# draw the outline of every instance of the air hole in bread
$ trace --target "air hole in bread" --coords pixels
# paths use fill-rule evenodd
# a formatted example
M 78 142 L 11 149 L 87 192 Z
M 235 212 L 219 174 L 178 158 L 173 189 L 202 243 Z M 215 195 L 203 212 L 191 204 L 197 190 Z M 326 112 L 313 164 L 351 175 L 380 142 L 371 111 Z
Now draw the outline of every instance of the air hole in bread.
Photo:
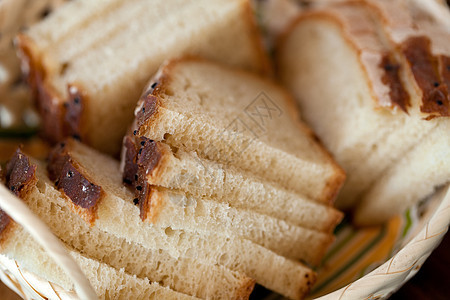
M 227 264 L 225 263 L 228 262 L 229 258 L 229 257 L 227 253 L 223 253 L 220 257 L 219 259 L 219 263 L 223 265 Z
M 172 135 L 169 133 L 165 133 L 163 137 L 164 140 L 168 140 Z
M 173 229 L 171 227 L 167 227 L 165 230 L 165 234 L 168 236 L 172 236 L 174 233 Z

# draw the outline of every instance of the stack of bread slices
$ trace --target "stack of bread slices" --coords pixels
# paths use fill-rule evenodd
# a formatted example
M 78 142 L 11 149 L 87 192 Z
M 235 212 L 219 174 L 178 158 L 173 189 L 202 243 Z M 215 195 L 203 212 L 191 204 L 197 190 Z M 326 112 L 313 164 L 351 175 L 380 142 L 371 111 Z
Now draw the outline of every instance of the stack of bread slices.
M 302 123 L 293 99 L 283 88 L 261 75 L 269 73 L 268 64 L 251 12 L 249 1 L 153 1 L 151 7 L 147 1 L 91 1 L 79 0 L 68 4 L 17 38 L 21 56 L 43 123 L 43 135 L 55 145 L 44 163 L 18 149 L 6 166 L 5 177 L 7 186 L 28 205 L 64 243 L 84 271 L 101 298 L 155 298 L 248 299 L 256 283 L 291 299 L 303 299 L 316 279 L 315 269 L 334 239 L 333 230 L 343 217 L 332 205 L 346 176 L 308 127 Z M 25 268 L 66 289 L 72 289 L 70 281 L 23 229 L 3 213 L 0 217 L 0 252 L 16 260 Z M 117 152 L 123 139 L 121 163 L 108 155 Z
M 280 80 L 292 91 L 301 107 L 302 114 L 347 172 L 348 178 L 337 201 L 337 206 L 343 209 L 356 208 L 355 221 L 361 225 L 379 224 L 402 212 L 411 205 L 433 193 L 434 189 L 450 181 L 449 160 L 450 145 L 448 137 L 450 126 L 450 13 L 443 7 L 431 13 L 414 5 L 422 1 L 361 0 L 325 2 L 300 15 L 281 40 L 277 50 L 277 61 Z
M 23 68 L 37 100 L 37 106 L 43 122 L 42 132 L 48 140 L 56 142 L 67 136 L 75 136 L 97 149 L 110 154 L 119 154 L 123 135 L 132 119 L 135 102 L 148 79 L 165 59 L 188 54 L 198 55 L 264 74 L 269 72 L 269 62 L 261 46 L 261 41 L 253 16 L 249 0 L 204 0 L 194 1 L 160 0 L 149 2 L 145 0 L 111 0 L 101 1 L 79 0 L 65 5 L 18 37 L 17 43 L 21 53 Z
M 303 261 L 310 265 L 317 265 L 333 239 L 331 232 L 343 216 L 330 206 L 344 178 L 342 171 L 334 163 L 328 154 L 316 141 L 310 130 L 301 123 L 289 96 L 278 86 L 253 74 L 197 58 L 185 58 L 167 62 L 149 83 L 141 98 L 135 111 L 136 119 L 129 133 L 124 139 L 122 158 L 123 181 L 135 190 L 135 201 L 139 206 L 141 219 L 154 224 L 169 226 L 173 229 L 188 230 L 202 235 L 212 233 L 251 241 L 289 259 Z M 276 289 L 255 278 L 257 282 L 271 289 Z
M 32 210 L 42 218 L 56 235 L 72 249 L 97 262 L 157 284 L 155 288 L 164 288 L 195 297 L 209 299 L 244 299 L 249 297 L 255 282 L 292 299 L 304 298 L 317 277 L 311 267 L 317 266 L 333 239 L 332 232 L 343 216 L 330 205 L 345 176 L 306 127 L 299 120 L 287 94 L 273 83 L 254 74 L 201 59 L 185 58 L 166 63 L 150 83 L 150 90 L 145 91 L 136 111 L 135 127 L 124 139 L 122 172 L 117 161 L 73 139 L 68 139 L 53 148 L 46 163 L 39 162 L 18 150 L 8 164 L 6 180 L 11 190 L 22 190 L 19 194 Z M 17 233 L 14 238 L 6 238 L 2 246 L 4 253 L 23 262 L 24 266 L 45 276 L 49 273 L 34 264 L 34 255 L 25 259 L 18 239 L 22 234 Z M 151 126 L 160 127 L 168 126 L 159 141 Z M 237 120 L 248 129 L 243 131 L 232 124 Z M 154 118 L 172 113 L 172 121 Z M 28 174 L 14 181 L 12 174 Z M 61 279 L 55 281 L 63 286 L 68 284 Z M 183 143 L 177 143 L 175 138 L 183 138 Z M 298 182 L 288 175 L 298 176 Z

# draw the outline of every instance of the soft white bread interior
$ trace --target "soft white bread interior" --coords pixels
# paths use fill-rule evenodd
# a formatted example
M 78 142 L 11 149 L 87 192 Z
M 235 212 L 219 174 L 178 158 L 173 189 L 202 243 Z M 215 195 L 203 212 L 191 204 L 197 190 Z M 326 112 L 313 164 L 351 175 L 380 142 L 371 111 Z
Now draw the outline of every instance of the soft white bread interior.
M 241 237 L 252 241 L 284 256 L 294 259 L 299 259 L 313 265 L 318 265 L 328 247 L 334 240 L 333 235 L 293 225 L 283 221 L 246 210 L 235 209 L 226 204 L 213 201 L 209 199 L 193 197 L 180 192 L 176 192 L 155 186 L 150 193 L 147 204 L 143 204 L 147 209 L 141 212 L 149 221 L 158 226 L 168 227 L 206 234 L 213 232 L 229 237 Z
M 78 249 L 119 268 L 124 268 L 130 273 L 143 275 L 148 274 L 154 276 L 155 280 L 171 287 L 197 289 L 208 296 L 214 291 L 218 296 L 226 294 L 225 299 L 237 294 L 228 289 L 236 285 L 241 288 L 233 291 L 247 291 L 251 282 L 227 270 L 228 268 L 254 278 L 260 284 L 290 298 L 297 299 L 302 297 L 307 293 L 315 279 L 315 274 L 312 270 L 297 262 L 285 258 L 263 247 L 246 240 L 231 237 L 227 238 L 216 234 L 200 235 L 182 230 L 175 230 L 170 227 L 162 228 L 141 221 L 138 208 L 133 203 L 133 194 L 123 187 L 117 161 L 97 153 L 89 162 L 92 167 L 105 172 L 99 174 L 97 184 L 101 183 L 103 195 L 96 213 L 97 217 L 91 228 L 85 220 L 87 216 L 75 206 L 69 198 L 55 188 L 52 183 L 43 172 L 39 172 L 42 168 L 37 167 L 38 180 L 31 197 L 25 198 L 30 207 L 45 220 L 55 233 Z M 198 277 L 193 276 L 192 268 L 198 271 Z M 83 155 L 83 151 L 78 151 L 79 155 Z M 96 241 L 96 246 L 92 245 L 92 241 Z M 181 279 L 185 275 L 191 278 Z M 219 290 L 222 284 L 223 291 Z
M 254 280 L 237 271 L 232 271 L 225 267 L 207 263 L 184 257 L 174 257 L 156 245 L 152 248 L 148 249 L 137 243 L 129 242 L 123 237 L 112 232 L 104 231 L 96 226 L 92 227 L 76 213 L 77 209 L 68 197 L 54 188 L 53 184 L 45 174 L 45 166 L 35 160 L 28 161 L 28 157 L 17 151 L 15 156 L 9 163 L 8 173 L 15 173 L 20 172 L 24 165 L 31 165 L 35 170 L 30 183 L 25 184 L 27 192 L 21 196 L 30 209 L 40 217 L 59 238 L 82 253 L 112 266 L 118 269 L 123 268 L 129 273 L 142 277 L 146 277 L 162 285 L 184 293 L 202 298 L 209 298 L 213 299 L 228 298 L 238 299 L 248 297 L 254 285 Z M 12 185 L 8 180 L 7 185 L 14 186 L 18 184 Z
M 363 2 L 340 1 L 346 3 L 335 5 L 328 4 L 319 9 L 308 12 L 299 17 L 280 43 L 277 56 L 279 75 L 282 82 L 292 91 L 299 103 L 304 117 L 347 172 L 348 178 L 335 205 L 346 210 L 353 207 L 370 187 L 401 158 L 412 149 L 441 122 L 435 115 L 444 112 L 440 109 L 428 111 L 426 120 L 420 106 L 423 94 L 422 90 L 416 83 L 416 79 L 412 72 L 416 68 L 405 59 L 408 50 L 417 49 L 410 41 L 400 44 L 394 43 L 386 28 L 388 21 L 382 18 L 379 9 Z M 434 82 L 427 82 L 433 88 Z
M 364 196 L 354 215 L 354 220 L 357 225 L 372 225 L 384 222 L 392 217 L 401 213 L 409 207 L 430 195 L 439 187 L 450 181 L 450 140 L 448 137 L 450 130 L 450 122 L 441 122 L 438 126 L 431 131 L 422 141 L 406 154 L 377 181 L 368 191 Z
M 197 155 L 226 165 L 231 165 L 318 201 L 329 202 L 333 200 L 344 179 L 344 174 L 324 148 L 320 145 L 312 132 L 301 122 L 293 101 L 284 90 L 270 81 L 249 73 L 205 60 L 189 58 L 170 61 L 161 68 L 144 93 L 135 112 L 136 116 L 136 134 L 157 141 L 163 141 L 173 147 L 188 151 L 195 151 Z
M 203 235 L 214 234 L 221 235 L 227 238 L 240 237 L 250 240 L 284 256 L 305 261 L 316 266 L 320 261 L 328 247 L 335 238 L 330 234 L 292 225 L 286 222 L 247 210 L 231 208 L 228 204 L 214 201 L 206 197 L 194 197 L 179 191 L 139 183 L 136 187 L 137 191 L 140 210 L 140 216 L 143 220 L 147 219 L 157 227 L 183 230 Z M 99 162 L 100 153 L 74 140 L 66 143 L 64 152 L 67 152 L 75 163 L 88 174 L 93 183 L 100 182 L 108 173 L 108 169 L 100 165 L 94 166 L 95 161 Z M 113 165 L 108 164 L 117 168 L 117 164 Z
M 330 233 L 342 219 L 342 213 L 331 207 L 313 201 L 306 197 L 277 186 L 255 176 L 248 172 L 244 172 L 235 167 L 218 163 L 199 157 L 194 150 L 189 152 L 179 149 L 175 149 L 162 142 L 149 141 L 145 138 L 136 139 L 131 136 L 127 136 L 124 141 L 123 160 L 124 183 L 133 184 L 135 180 L 136 171 L 133 167 L 133 162 L 139 152 L 146 157 L 142 166 L 145 170 L 145 181 L 152 185 L 179 190 L 198 198 L 206 196 L 216 201 L 229 204 L 232 208 L 245 209 L 283 220 L 294 225 Z M 137 172 L 139 178 L 142 172 Z
M 144 0 L 119 1 L 115 0 L 99 1 L 80 0 L 66 5 L 41 22 L 31 27 L 26 33 L 19 36 L 18 41 L 24 69 L 38 99 L 38 107 L 43 119 L 43 132 L 49 140 L 57 141 L 68 135 L 75 135 L 96 148 L 108 153 L 119 154 L 122 138 L 133 116 L 132 112 L 141 91 L 149 77 L 155 72 L 164 59 L 187 54 L 203 56 L 257 72 L 267 73 L 269 69 L 268 61 L 263 49 L 248 0 L 204 0 L 191 2 L 159 0 L 150 4 Z
M 157 283 L 151 282 L 146 278 L 138 278 L 134 275 L 130 275 L 122 269 L 116 269 L 94 259 L 88 257 L 73 249 L 67 248 L 70 255 L 74 258 L 89 281 L 100 299 L 187 299 L 197 299 L 197 298 L 173 291 L 169 288 L 161 286 Z M 0 247 L 1 254 L 17 261 L 19 267 L 31 272 L 42 278 L 60 286 L 67 291 L 71 291 L 74 289 L 71 280 L 65 273 L 33 238 L 29 233 L 24 230 L 21 226 L 11 221 L 7 232 L 3 232 Z

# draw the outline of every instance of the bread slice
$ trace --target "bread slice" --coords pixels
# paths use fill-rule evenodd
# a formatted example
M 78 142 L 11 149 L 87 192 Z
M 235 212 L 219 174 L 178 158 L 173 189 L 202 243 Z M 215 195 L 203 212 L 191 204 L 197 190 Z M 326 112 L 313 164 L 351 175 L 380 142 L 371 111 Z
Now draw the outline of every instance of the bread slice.
M 186 58 L 171 61 L 161 68 L 144 93 L 135 112 L 136 116 L 136 135 L 157 141 L 163 141 L 173 147 L 188 151 L 196 151 L 197 155 L 226 165 L 234 166 L 263 178 L 278 185 L 321 202 L 330 203 L 334 198 L 344 178 L 344 174 L 318 142 L 312 133 L 300 120 L 291 98 L 285 91 L 272 82 L 242 71 L 204 60 L 192 58 Z
M 134 275 L 127 274 L 123 269 L 115 269 L 102 262 L 88 257 L 72 249 L 68 248 L 68 252 L 78 264 L 89 281 L 100 299 L 181 299 L 199 299 L 171 290 L 170 288 L 164 287 L 155 282 L 151 282 L 146 278 L 138 278 Z M 68 292 L 74 290 L 71 280 L 65 273 L 33 238 L 30 234 L 23 229 L 19 224 L 11 221 L 7 230 L 1 233 L 0 253 L 7 257 L 15 260 L 19 267 L 31 272 L 46 280 L 61 287 Z
M 449 109 L 450 105 L 446 99 L 448 92 L 442 82 L 442 73 L 439 69 L 445 64 L 445 56 L 448 56 L 450 46 L 446 40 L 448 36 L 448 24 L 441 24 L 424 10 L 416 7 L 416 2 L 407 3 L 399 0 L 390 1 L 384 0 L 379 1 L 365 0 L 366 6 L 373 12 L 375 20 L 386 40 L 390 41 L 394 53 L 397 57 L 402 66 L 399 72 L 404 84 L 410 95 L 410 103 L 406 110 L 410 115 L 424 118 L 428 120 L 433 118 L 450 116 Z M 439 32 L 444 33 L 444 36 L 439 36 Z M 438 103 L 439 99 L 443 103 Z
M 213 233 L 201 236 L 182 230 L 175 230 L 170 227 L 160 228 L 141 221 L 139 217 L 139 208 L 133 204 L 133 194 L 127 189 L 123 187 L 121 175 L 118 171 L 118 163 L 98 154 L 92 161 L 94 167 L 101 166 L 105 171 L 105 176 L 99 178 L 104 193 L 97 211 L 97 216 L 92 227 L 77 213 L 73 213 L 76 209 L 69 198 L 55 188 L 41 167 L 37 168 L 36 175 L 38 179 L 29 196 L 24 199 L 33 211 L 38 214 L 59 237 L 80 251 L 105 262 L 117 268 L 124 268 L 127 272 L 144 276 L 151 275 L 154 281 L 179 289 L 184 286 L 192 289 L 204 287 L 207 296 L 214 292 L 227 298 L 225 289 L 221 292 L 219 288 L 221 283 L 219 279 L 228 276 L 229 285 L 233 285 L 233 274 L 222 269 L 228 268 L 247 275 L 266 287 L 293 299 L 303 298 L 315 280 L 315 273 L 310 269 L 297 262 L 285 258 L 247 240 L 223 237 Z M 243 280 L 242 285 L 248 289 L 248 280 Z M 177 260 L 174 264 L 172 257 Z
M 149 185 L 145 180 L 139 183 L 136 187 L 141 219 L 149 221 L 159 227 L 177 229 L 203 234 L 214 233 L 228 237 L 238 236 L 252 241 L 285 256 L 295 259 L 301 259 L 313 265 L 317 265 L 334 239 L 333 235 L 292 225 L 280 220 L 259 214 L 251 211 L 235 209 L 224 203 L 217 202 L 205 197 L 194 197 L 186 193 Z M 110 170 L 95 162 L 100 161 L 100 153 L 74 140 L 68 140 L 63 147 L 56 147 L 52 153 L 49 164 L 51 179 L 53 172 L 59 182 L 58 186 L 63 189 L 70 198 L 76 201 L 76 195 L 72 196 L 67 189 L 71 189 L 70 183 L 61 182 L 70 168 L 62 166 L 62 162 L 71 164 L 70 170 L 76 173 L 86 174 L 92 184 L 102 187 L 101 178 L 105 178 Z M 94 217 L 95 211 L 83 208 L 82 213 Z M 142 151 L 141 161 L 152 161 Z M 115 164 L 115 172 L 119 172 L 117 164 Z M 114 161 L 110 160 L 109 165 L 113 165 Z
M 416 67 L 405 64 L 405 55 L 396 50 L 416 49 L 408 41 L 400 45 L 394 44 L 384 29 L 385 24 L 377 10 L 363 2 L 352 2 L 336 5 L 329 4 L 322 8 L 308 12 L 299 17 L 280 43 L 278 50 L 277 60 L 280 79 L 293 93 L 300 104 L 304 117 L 335 156 L 348 174 L 348 179 L 342 190 L 336 205 L 343 209 L 350 209 L 363 193 L 406 153 L 423 139 L 439 122 L 437 118 L 424 120 L 424 112 L 420 112 L 421 93 L 415 82 L 414 76 L 407 75 Z M 429 111 L 428 116 L 435 116 L 437 112 Z
M 119 236 L 103 231 L 99 228 L 92 228 L 76 214 L 72 212 L 74 205 L 62 194 L 53 188 L 51 182 L 45 174 L 45 167 L 37 161 L 29 161 L 25 155 L 18 150 L 8 164 L 7 183 L 10 188 L 21 187 L 27 191 L 20 195 L 31 209 L 46 222 L 55 234 L 71 246 L 88 255 L 100 261 L 107 263 L 116 268 L 124 268 L 128 272 L 142 277 L 146 277 L 163 285 L 184 293 L 204 298 L 218 299 L 223 298 L 231 298 L 235 299 L 248 298 L 254 284 L 254 280 L 238 272 L 231 271 L 225 267 L 199 262 L 195 260 L 183 257 L 174 257 L 156 245 L 152 249 L 147 249 L 136 243 L 127 241 L 123 236 Z M 24 170 L 30 180 L 24 182 L 24 179 L 14 180 L 15 174 L 19 174 Z M 206 276 L 207 280 L 201 280 L 202 276 Z M 191 269 L 195 269 L 197 273 L 193 273 Z
M 264 74 L 269 72 L 269 64 L 254 22 L 249 0 L 224 0 L 184 2 L 163 0 L 155 1 L 150 5 L 144 0 L 119 1 L 115 0 L 99 1 L 80 0 L 66 5 L 19 37 L 17 41 L 22 54 L 23 65 L 38 100 L 38 107 L 43 120 L 43 131 L 46 137 L 55 142 L 66 136 L 74 135 L 98 149 L 113 154 L 119 154 L 121 141 L 133 116 L 133 110 L 140 93 L 149 77 L 155 72 L 164 59 L 187 54 L 203 56 Z
M 422 199 L 432 194 L 439 187 L 450 182 L 450 142 L 448 135 L 450 128 L 450 122 L 441 122 L 438 126 L 431 131 L 423 140 L 404 156 L 396 164 L 383 174 L 382 178 L 376 182 L 362 198 L 362 200 L 355 213 L 354 220 L 357 225 L 373 225 L 382 223 L 399 214 Z
M 417 115 L 428 120 L 434 118 L 435 127 L 426 133 L 420 141 L 394 165 L 388 169 L 364 195 L 355 215 L 355 223 L 365 225 L 370 225 L 383 222 L 431 194 L 434 189 L 450 181 L 450 175 L 447 171 L 447 162 L 444 158 L 450 150 L 450 145 L 444 136 L 450 125 L 450 95 L 450 50 L 448 26 L 448 20 L 449 12 L 443 11 L 444 19 L 440 18 L 441 14 L 437 15 L 421 7 L 417 7 L 418 3 L 414 2 L 401 9 L 402 13 L 400 19 L 394 11 L 401 11 L 397 8 L 404 4 L 400 1 L 368 1 L 377 12 L 379 17 L 383 22 L 383 29 L 390 40 L 400 51 L 404 67 L 403 75 L 407 87 L 416 92 L 416 97 L 412 99 L 412 106 L 408 113 L 413 116 Z M 425 6 L 428 3 L 419 3 Z
M 305 197 L 275 186 L 248 173 L 243 172 L 234 167 L 219 164 L 200 157 L 194 151 L 188 152 L 178 149 L 172 150 L 166 143 L 151 141 L 144 137 L 137 139 L 132 136 L 127 136 L 124 141 L 124 150 L 122 159 L 124 175 L 124 182 L 135 186 L 137 181 L 144 182 L 153 185 L 182 191 L 197 198 L 206 196 L 216 201 L 226 203 L 235 208 L 249 210 L 283 220 L 294 225 L 330 233 L 342 219 L 342 213 L 329 206 L 314 202 Z M 141 165 L 143 172 L 137 172 L 135 162 L 144 160 Z
M 175 229 L 182 229 L 203 234 L 211 232 L 216 232 L 227 237 L 237 236 L 250 240 L 267 248 L 281 255 L 294 259 L 299 259 L 313 265 L 319 264 L 327 248 L 334 240 L 332 235 L 300 227 L 293 226 L 283 221 L 254 213 L 250 211 L 234 209 L 228 205 L 205 199 L 187 196 L 183 193 L 175 192 L 159 187 L 152 187 L 149 196 L 141 206 L 141 216 L 149 219 L 149 221 L 159 226 L 169 226 Z

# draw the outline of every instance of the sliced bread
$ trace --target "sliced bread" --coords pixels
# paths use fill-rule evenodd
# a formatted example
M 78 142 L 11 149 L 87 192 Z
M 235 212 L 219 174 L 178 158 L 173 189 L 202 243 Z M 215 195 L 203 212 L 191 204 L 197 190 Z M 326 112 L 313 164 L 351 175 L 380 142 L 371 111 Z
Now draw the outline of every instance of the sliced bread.
M 43 120 L 43 132 L 47 138 L 55 142 L 66 136 L 74 135 L 100 150 L 114 154 L 119 154 L 121 141 L 133 116 L 133 110 L 142 88 L 164 59 L 187 54 L 203 56 L 264 74 L 269 72 L 269 63 L 263 49 L 253 17 L 249 0 L 205 0 L 190 2 L 171 0 L 152 1 L 151 5 L 145 0 L 120 1 L 116 0 L 98 1 L 80 0 L 68 4 L 56 11 L 46 19 L 30 28 L 26 33 L 20 35 L 17 41 L 21 54 L 24 70 L 35 93 L 39 110 Z
M 354 220 L 357 225 L 374 225 L 382 223 L 401 213 L 409 207 L 428 196 L 432 195 L 435 189 L 450 182 L 450 140 L 448 137 L 450 130 L 450 122 L 441 122 L 438 126 L 431 131 L 423 140 L 410 151 L 403 156 L 397 163 L 384 173 L 382 177 L 363 195 L 361 202 L 358 206 L 354 215 Z
M 415 45 L 416 40 L 407 40 L 399 44 L 394 43 L 386 28 L 388 23 L 381 15 L 379 9 L 373 7 L 373 3 L 384 3 L 397 1 L 368 1 L 353 2 L 340 1 L 345 3 L 324 5 L 320 8 L 302 14 L 279 43 L 277 61 L 280 79 L 293 93 L 300 105 L 305 118 L 346 171 L 348 175 L 348 180 L 342 190 L 336 205 L 343 209 L 349 209 L 355 205 L 363 194 L 393 165 L 425 137 L 440 121 L 437 115 L 445 116 L 444 110 L 437 109 L 434 101 L 429 111 L 423 111 L 422 92 L 423 88 L 416 84 L 416 79 L 410 72 L 418 74 L 417 68 L 423 62 L 422 66 L 429 67 L 427 44 Z M 427 93 L 437 93 L 434 83 L 429 77 L 425 84 L 430 88 Z M 410 60 L 414 65 L 408 65 L 407 54 L 419 50 L 417 58 Z M 396 22 L 408 23 L 399 17 Z M 398 11 L 391 8 L 392 13 Z M 400 27 L 411 29 L 404 25 Z
M 214 234 L 200 236 L 183 230 L 175 230 L 170 227 L 162 228 L 141 221 L 139 217 L 139 208 L 133 204 L 133 193 L 123 187 L 117 161 L 98 154 L 90 161 L 93 167 L 101 166 L 105 173 L 97 178 L 103 190 L 103 196 L 96 212 L 97 218 L 93 220 L 88 218 L 76 208 L 71 199 L 56 189 L 41 167 L 38 167 L 36 172 L 38 180 L 30 197 L 24 199 L 35 212 L 42 217 L 58 236 L 79 250 L 119 268 L 125 268 L 127 272 L 140 275 L 153 274 L 155 280 L 173 287 L 187 286 L 192 289 L 202 285 L 206 293 L 216 291 L 219 296 L 224 294 L 219 291 L 220 279 L 229 273 L 229 282 L 226 286 L 232 285 L 236 276 L 222 269 L 222 277 L 218 275 L 219 266 L 223 266 L 247 275 L 266 287 L 293 299 L 298 299 L 307 293 L 315 278 L 313 271 L 299 263 L 285 258 L 249 241 L 235 238 L 227 238 Z M 190 276 L 181 281 L 185 274 Z M 165 256 L 163 252 L 168 252 L 169 258 Z M 177 259 L 175 264 L 170 257 Z M 193 274 L 192 269 L 198 270 Z M 90 224 L 83 220 L 88 219 Z
M 63 194 L 53 188 L 51 182 L 45 174 L 45 167 L 37 161 L 30 159 L 18 150 L 8 164 L 7 173 L 7 184 L 11 190 L 19 191 L 20 195 L 33 212 L 43 219 L 56 235 L 69 245 L 98 260 L 107 263 L 116 268 L 124 268 L 129 273 L 148 278 L 172 289 L 203 298 L 230 298 L 239 299 L 248 297 L 252 289 L 254 281 L 246 276 L 223 267 L 199 262 L 182 257 L 174 258 L 168 252 L 156 247 L 152 249 L 146 249 L 138 244 L 130 242 L 123 238 L 92 227 L 76 214 L 71 211 L 74 207 Z M 196 270 L 199 277 L 193 276 L 192 268 Z M 19 177 L 21 172 L 27 174 L 26 178 Z M 200 280 L 200 278 L 207 275 L 208 280 Z
M 102 262 L 88 257 L 72 249 L 68 249 L 70 254 L 78 264 L 91 284 L 100 299 L 184 299 L 197 299 L 197 298 L 183 294 L 162 286 L 155 282 L 151 282 L 146 278 L 138 278 L 134 275 L 127 274 L 123 269 L 115 269 Z M 18 224 L 10 220 L 8 228 L 3 230 L 0 234 L 0 253 L 7 257 L 15 260 L 19 267 L 31 272 L 46 280 L 61 287 L 68 292 L 74 290 L 71 280 L 36 241 L 34 241 L 33 237 Z
M 136 195 L 140 210 L 140 216 L 143 221 L 147 219 L 156 226 L 163 228 L 170 228 L 205 234 L 213 233 L 227 237 L 241 237 L 252 241 L 285 256 L 295 259 L 300 259 L 312 265 L 317 265 L 334 239 L 333 235 L 292 225 L 280 220 L 247 210 L 231 208 L 228 204 L 214 201 L 206 197 L 196 197 L 177 191 L 149 185 L 143 177 L 136 185 Z M 56 147 L 52 153 L 49 165 L 50 177 L 60 182 L 56 185 L 65 191 L 68 196 L 75 200 L 79 196 L 72 192 L 72 187 L 66 174 L 73 173 L 76 178 L 78 173 L 86 175 L 91 185 L 101 186 L 101 178 L 106 178 L 110 170 L 97 163 L 102 155 L 98 152 L 74 140 L 68 140 L 63 147 Z M 95 219 L 96 212 L 90 208 L 85 208 L 80 211 Z M 139 158 L 139 163 L 152 160 L 142 150 L 142 154 Z M 119 173 L 119 168 L 114 171 Z
M 199 157 L 195 151 L 186 152 L 180 149 L 173 149 L 165 143 L 152 141 L 144 137 L 138 139 L 133 136 L 126 136 L 124 142 L 123 163 L 122 167 L 125 183 L 135 186 L 137 182 L 147 182 L 148 184 L 182 191 L 197 198 L 205 196 L 217 201 L 228 204 L 232 207 L 240 209 L 246 209 L 283 220 L 294 225 L 330 233 L 342 219 L 342 213 L 329 206 L 314 202 L 308 198 L 276 186 L 247 172 L 243 172 L 234 167 L 224 165 Z M 142 171 L 138 171 L 135 162 L 139 161 Z
M 285 91 L 272 82 L 249 73 L 205 60 L 192 58 L 183 58 L 169 62 L 161 68 L 144 93 L 136 109 L 135 135 L 158 141 L 163 141 L 170 146 L 187 151 L 195 151 L 199 157 L 236 167 L 317 201 L 328 203 L 332 202 L 344 179 L 344 174 L 308 128 L 301 122 L 293 101 Z

